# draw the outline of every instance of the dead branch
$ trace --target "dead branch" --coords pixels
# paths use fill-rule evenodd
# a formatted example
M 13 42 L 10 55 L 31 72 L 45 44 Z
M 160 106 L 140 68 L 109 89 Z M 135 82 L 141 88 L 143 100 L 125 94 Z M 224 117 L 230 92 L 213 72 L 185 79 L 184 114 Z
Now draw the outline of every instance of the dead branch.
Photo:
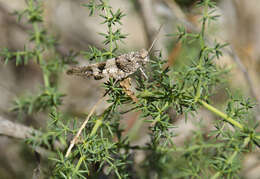
M 72 149 L 77 142 L 80 135 L 87 124 L 90 118 L 95 111 L 98 106 L 104 99 L 107 93 L 105 93 L 105 95 L 101 98 L 99 100 L 92 108 L 90 111 L 90 112 L 85 120 L 81 126 L 77 133 L 72 140 L 71 139 L 70 145 L 66 153 L 65 157 L 67 158 L 70 154 Z
M 40 132 L 32 128 L 25 126 L 21 124 L 18 124 L 6 119 L 1 116 L 0 117 L 0 135 L 3 135 L 15 138 L 21 139 L 25 139 L 31 137 L 33 133 L 40 133 Z
M 15 123 L 9 120 L 4 118 L 5 117 L 0 116 L 0 135 L 2 135 L 15 138 L 18 139 L 26 139 L 32 137 L 36 134 L 41 134 L 41 132 L 35 129 L 26 126 L 21 124 Z M 45 157 L 49 157 L 50 155 L 54 156 L 55 154 L 52 152 L 42 147 L 37 147 L 36 146 L 35 151 L 39 153 L 43 156 Z M 58 141 L 54 141 L 53 147 L 55 148 L 53 149 L 58 149 L 63 150 L 64 148 L 64 146 Z

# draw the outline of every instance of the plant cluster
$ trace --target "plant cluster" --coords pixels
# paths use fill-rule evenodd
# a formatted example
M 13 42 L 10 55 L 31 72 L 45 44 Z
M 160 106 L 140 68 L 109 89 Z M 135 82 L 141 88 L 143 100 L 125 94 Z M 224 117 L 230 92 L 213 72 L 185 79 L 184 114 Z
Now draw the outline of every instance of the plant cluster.
M 134 102 L 130 96 L 126 94 L 123 88 L 112 79 L 105 83 L 104 87 L 108 92 L 110 106 L 99 116 L 93 115 L 87 125 L 68 158 L 64 156 L 71 139 L 77 133 L 80 124 L 76 117 L 69 116 L 60 110 L 64 94 L 59 92 L 57 80 L 60 74 L 71 61 L 65 60 L 56 51 L 56 40 L 49 35 L 43 25 L 43 8 L 41 0 L 28 0 L 26 9 L 22 12 L 17 12 L 19 19 L 25 16 L 28 22 L 32 25 L 33 31 L 29 33 L 29 40 L 34 43 L 34 48 L 29 49 L 26 45 L 22 51 L 12 52 L 5 48 L 0 52 L 6 63 L 15 59 L 16 65 L 28 64 L 32 60 L 38 64 L 42 71 L 44 84 L 38 95 L 26 96 L 15 100 L 13 111 L 19 112 L 21 117 L 42 111 L 49 113 L 49 120 L 45 131 L 27 139 L 27 143 L 35 147 L 43 147 L 55 152 L 54 156 L 50 158 L 48 165 L 43 167 L 46 171 L 45 175 L 54 178 L 96 178 L 105 175 L 118 178 L 149 178 L 153 177 L 162 178 L 238 178 L 241 167 L 241 160 L 244 154 L 253 150 L 255 146 L 259 146 L 260 135 L 256 131 L 257 124 L 248 119 L 254 118 L 252 110 L 254 104 L 248 99 L 233 97 L 230 93 L 225 112 L 221 112 L 211 104 L 211 97 L 216 87 L 222 80 L 224 73 L 213 61 L 222 55 L 221 51 L 227 44 L 216 43 L 212 46 L 207 45 L 205 34 L 209 23 L 218 17 L 213 14 L 216 4 L 210 0 L 204 0 L 198 3 L 198 7 L 203 9 L 201 31 L 197 33 L 188 33 L 184 27 L 179 27 L 177 33 L 172 35 L 184 44 L 194 41 L 198 42 L 199 53 L 192 61 L 181 69 L 168 67 L 164 68 L 167 63 L 160 54 L 151 57 L 149 66 L 151 70 L 147 71 L 148 81 L 140 75 L 133 75 L 136 82 L 136 96 L 138 101 Z M 88 51 L 83 53 L 87 58 L 96 62 L 117 56 L 118 43 L 126 37 L 117 26 L 122 25 L 121 20 L 125 15 L 120 9 L 115 10 L 109 5 L 107 0 L 91 0 L 83 6 L 88 8 L 91 16 L 97 12 L 103 21 L 101 23 L 107 26 L 107 33 L 100 33 L 104 38 L 103 44 L 106 48 L 100 50 L 91 46 Z M 185 115 L 187 120 L 203 107 L 210 111 L 218 117 L 215 123 L 215 130 L 208 133 L 204 131 L 202 126 L 198 123 L 198 130 L 193 132 L 192 137 L 181 147 L 174 146 L 175 129 L 168 111 L 175 110 L 178 115 Z M 132 145 L 128 135 L 123 135 L 124 129 L 120 124 L 122 114 L 136 111 L 140 112 L 140 120 L 150 123 L 149 132 L 149 142 L 145 145 Z M 135 163 L 134 156 L 139 150 L 143 151 L 144 158 L 141 163 Z M 47 58 L 45 54 L 51 52 L 52 56 Z M 122 113 L 122 106 L 128 109 Z

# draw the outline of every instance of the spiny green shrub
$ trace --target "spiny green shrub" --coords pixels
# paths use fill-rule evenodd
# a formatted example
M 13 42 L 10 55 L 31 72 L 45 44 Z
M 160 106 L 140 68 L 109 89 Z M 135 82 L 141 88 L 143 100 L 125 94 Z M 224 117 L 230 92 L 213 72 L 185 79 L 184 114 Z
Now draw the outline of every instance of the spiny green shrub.
M 25 18 L 32 26 L 33 30 L 29 34 L 29 40 L 34 43 L 34 48 L 29 48 L 25 45 L 24 50 L 13 52 L 6 48 L 1 50 L 1 55 L 5 60 L 5 64 L 14 59 L 17 65 L 25 65 L 32 60 L 41 67 L 44 84 L 36 95 L 24 96 L 15 100 L 12 112 L 18 112 L 20 117 L 42 111 L 49 114 L 48 124 L 45 130 L 27 139 L 28 145 L 32 145 L 35 150 L 39 147 L 45 148 L 55 153 L 50 157 L 49 163 L 43 167 L 43 175 L 47 178 L 98 178 L 106 175 L 112 178 L 217 178 L 238 178 L 241 167 L 242 156 L 246 153 L 254 150 L 255 146 L 259 146 L 260 134 L 256 133 L 257 124 L 251 120 L 255 117 L 251 109 L 255 106 L 249 99 L 230 95 L 224 113 L 212 105 L 211 97 L 226 74 L 224 70 L 215 65 L 214 60 L 222 55 L 221 49 L 228 45 L 217 43 L 209 46 L 206 42 L 206 28 L 211 21 L 215 21 L 219 17 L 213 14 L 216 4 L 210 0 L 204 0 L 197 4 L 202 9 L 201 26 L 201 31 L 197 33 L 190 33 L 182 26 L 178 27 L 177 33 L 169 35 L 174 37 L 184 45 L 196 41 L 198 52 L 190 63 L 181 68 L 173 67 L 164 68 L 167 62 L 160 54 L 151 56 L 147 72 L 148 80 L 138 73 L 132 76 L 136 82 L 136 102 L 130 97 L 120 85 L 110 78 L 103 86 L 108 92 L 109 99 L 106 101 L 111 105 L 100 115 L 92 115 L 69 156 L 64 157 L 73 135 L 75 136 L 81 124 L 80 120 L 75 117 L 68 115 L 60 110 L 64 96 L 59 89 L 59 85 L 56 80 L 73 60 L 63 59 L 56 50 L 57 40 L 50 36 L 42 24 L 43 20 L 42 14 L 44 10 L 41 0 L 27 0 L 27 7 L 24 11 L 16 13 L 20 19 Z M 117 50 L 120 49 L 120 42 L 126 37 L 117 25 L 123 25 L 121 21 L 125 14 L 119 9 L 113 9 L 106 0 L 91 0 L 82 6 L 89 8 L 90 16 L 96 14 L 100 15 L 101 23 L 106 25 L 107 33 L 100 33 L 103 37 L 104 48 L 100 49 L 91 46 L 88 51 L 82 52 L 87 58 L 98 62 L 118 56 Z M 186 120 L 190 120 L 202 107 L 216 115 L 215 128 L 208 134 L 200 124 L 183 146 L 175 146 L 175 127 L 167 111 L 174 110 L 179 115 L 185 115 Z M 123 135 L 124 129 L 120 124 L 123 114 L 132 112 L 137 110 L 140 114 L 140 120 L 151 124 L 148 130 L 149 140 L 145 145 L 132 145 L 129 134 Z M 144 158 L 141 163 L 136 163 L 134 157 L 139 154 L 135 151 L 142 151 Z M 44 53 L 52 52 L 51 58 L 45 59 Z M 126 110 L 122 112 L 122 105 Z

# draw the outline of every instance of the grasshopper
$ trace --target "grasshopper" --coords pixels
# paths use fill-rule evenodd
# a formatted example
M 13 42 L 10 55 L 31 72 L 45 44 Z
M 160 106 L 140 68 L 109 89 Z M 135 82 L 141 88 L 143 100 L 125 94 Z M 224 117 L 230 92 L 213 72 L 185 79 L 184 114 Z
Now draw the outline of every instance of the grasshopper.
M 146 78 L 148 78 L 147 77 L 143 71 L 142 68 L 148 61 L 149 63 L 149 54 L 155 43 L 157 39 L 157 36 L 152 43 L 149 49 L 149 50 L 142 49 L 142 50 L 135 52 L 130 52 L 108 60 L 104 62 L 102 62 L 80 67 L 74 67 L 68 70 L 67 73 L 69 75 L 75 75 L 80 76 L 86 78 L 92 77 L 93 76 L 95 80 L 99 80 L 108 77 L 115 79 L 116 81 L 120 81 L 126 78 L 137 71 L 139 69 Z M 156 37 L 159 33 L 162 26 L 162 24 L 158 31 Z

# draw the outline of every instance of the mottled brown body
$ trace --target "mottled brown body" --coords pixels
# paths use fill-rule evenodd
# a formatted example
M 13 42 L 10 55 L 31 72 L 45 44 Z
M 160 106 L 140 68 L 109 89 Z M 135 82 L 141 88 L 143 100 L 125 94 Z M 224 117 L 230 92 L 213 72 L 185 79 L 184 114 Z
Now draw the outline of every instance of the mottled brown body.
M 83 77 L 88 78 L 92 76 L 97 80 L 108 77 L 113 78 L 117 80 L 121 80 L 127 78 L 127 77 L 135 72 L 144 65 L 148 62 L 148 53 L 147 51 L 143 49 L 138 52 L 132 52 L 125 54 L 119 56 L 115 58 L 109 59 L 107 61 L 88 65 L 89 66 L 75 67 L 72 68 L 67 71 L 67 74 L 72 75 L 82 76 Z

